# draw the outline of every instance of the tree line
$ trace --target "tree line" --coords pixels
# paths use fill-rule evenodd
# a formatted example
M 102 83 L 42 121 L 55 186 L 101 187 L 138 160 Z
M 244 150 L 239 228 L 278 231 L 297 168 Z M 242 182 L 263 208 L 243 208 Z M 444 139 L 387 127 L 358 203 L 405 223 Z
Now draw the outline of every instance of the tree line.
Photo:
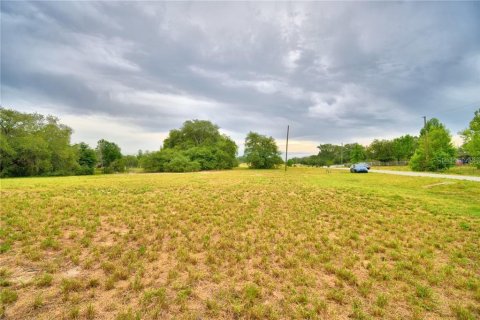
M 138 161 L 135 156 L 126 156 L 122 155 L 120 147 L 116 144 L 103 139 L 99 140 L 95 149 L 83 142 L 75 144 L 71 144 L 72 129 L 65 125 L 60 123 L 58 118 L 53 116 L 46 116 L 36 113 L 23 113 L 10 109 L 0 108 L 0 177 L 43 176 L 88 175 L 94 173 L 97 167 L 105 173 L 125 171 L 129 167 L 137 166 Z
M 238 166 L 239 160 L 248 164 L 250 168 L 263 169 L 273 168 L 283 163 L 280 152 L 274 138 L 250 131 L 245 138 L 245 150 L 242 158 L 237 158 L 238 146 L 231 138 L 219 132 L 219 127 L 209 121 L 201 120 L 186 121 L 181 128 L 171 130 L 160 150 L 151 152 L 139 151 L 137 155 L 123 155 L 120 148 L 116 143 L 102 139 L 98 141 L 95 149 L 84 143 L 71 144 L 72 129 L 61 123 L 57 117 L 41 115 L 37 113 L 24 113 L 0 107 L 0 177 L 80 175 L 94 174 L 96 170 L 106 173 L 123 172 L 130 168 L 141 167 L 147 172 L 188 172 L 204 170 L 217 170 L 230 169 Z M 358 143 L 347 144 L 343 146 L 331 144 L 320 144 L 318 154 L 306 157 L 289 159 L 288 164 L 302 164 L 312 166 L 320 166 L 374 160 L 382 162 L 399 161 L 408 161 L 412 169 L 420 171 L 434 171 L 446 169 L 454 164 L 456 158 L 460 157 L 466 162 L 470 161 L 480 168 L 480 108 L 467 128 L 461 132 L 464 142 L 460 149 L 454 148 L 449 130 L 437 118 L 430 119 L 421 130 L 419 136 L 406 135 L 390 140 L 375 140 L 366 147 Z
M 238 166 L 238 146 L 231 138 L 219 132 L 219 127 L 209 121 L 201 120 L 186 121 L 180 129 L 172 129 L 160 150 L 151 152 L 139 150 L 138 155 L 123 155 L 120 148 L 116 143 L 102 139 L 98 141 L 95 150 L 85 142 L 71 144 L 72 129 L 60 123 L 58 118 L 53 116 L 44 116 L 37 113 L 24 113 L 0 107 L 0 177 L 43 176 L 84 175 L 94 174 L 96 169 L 104 173 L 124 172 L 130 168 L 141 167 L 147 172 L 189 172 L 203 170 L 218 170 L 229 169 Z M 272 168 L 282 163 L 279 150 L 273 138 L 250 132 L 245 139 L 245 157 L 251 168 Z
M 192 120 L 185 122 L 181 128 L 170 131 L 168 137 L 164 140 L 162 149 L 154 152 L 147 152 L 140 157 L 140 165 L 146 172 L 187 172 L 205 170 L 216 170 L 231 169 L 238 166 L 239 162 L 237 157 L 238 147 L 232 139 L 220 133 L 217 125 L 205 120 Z M 279 150 L 274 139 L 251 131 L 245 139 L 245 150 L 243 158 L 250 168 L 265 169 L 272 168 L 282 163 Z
M 418 146 L 418 137 L 409 135 L 405 135 L 391 140 L 382 139 L 384 140 L 375 139 L 369 146 L 364 146 L 358 143 L 351 143 L 343 145 L 327 144 L 321 144 L 316 147 L 320 150 L 317 155 L 299 158 L 292 158 L 293 163 L 315 166 L 325 166 L 337 164 L 354 163 L 369 160 L 373 160 L 382 162 L 401 161 L 408 161 L 413 155 Z
M 420 131 L 419 136 L 404 135 L 391 140 L 385 139 L 381 140 L 377 139 L 367 146 L 356 143 L 342 145 L 328 144 L 321 144 L 317 147 L 319 150 L 318 154 L 310 156 L 293 158 L 289 160 L 290 164 L 300 164 L 310 166 L 324 166 L 353 163 L 364 161 L 375 161 L 386 163 L 394 161 L 399 162 L 408 162 L 411 168 L 416 171 L 437 171 L 447 169 L 455 164 L 457 158 L 465 163 L 471 163 L 480 169 L 480 108 L 474 112 L 474 117 L 470 122 L 468 127 L 460 133 L 464 142 L 460 148 L 455 148 L 452 142 L 452 137 L 449 130 L 436 118 L 430 119 Z

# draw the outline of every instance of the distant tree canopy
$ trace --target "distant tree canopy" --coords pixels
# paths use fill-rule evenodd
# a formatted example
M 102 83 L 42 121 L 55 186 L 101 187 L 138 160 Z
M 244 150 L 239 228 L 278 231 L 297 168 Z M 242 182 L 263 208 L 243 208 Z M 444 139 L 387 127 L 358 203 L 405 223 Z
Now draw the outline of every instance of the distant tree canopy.
M 112 172 L 123 171 L 126 165 L 122 163 L 122 156 L 119 147 L 114 143 L 101 139 L 95 151 L 89 145 L 83 142 L 74 145 L 70 144 L 72 129 L 60 123 L 58 118 L 51 116 L 45 116 L 35 113 L 23 113 L 13 110 L 0 107 L 0 177 L 35 176 L 74 175 L 82 175 L 93 174 L 99 161 L 105 172 Z
M 332 144 L 321 144 L 317 147 L 319 150 L 318 154 L 301 158 L 293 158 L 294 163 L 312 166 L 321 166 L 339 164 L 357 163 L 363 161 L 378 161 L 386 163 L 393 161 L 408 161 L 414 153 L 418 145 L 418 138 L 410 135 L 405 135 L 391 140 L 381 140 L 375 139 L 371 144 L 366 147 L 358 143 L 345 144 L 344 146 Z
M 366 159 L 366 152 L 365 147 L 357 143 L 354 143 L 349 153 L 350 162 L 354 163 L 362 161 Z
M 13 176 L 58 175 L 63 175 L 74 174 L 78 168 L 77 157 L 75 149 L 70 146 L 70 140 L 72 132 L 71 128 L 59 123 L 58 118 L 51 116 L 46 117 L 42 115 L 34 113 L 23 113 L 13 110 L 0 107 L 0 176 L 4 177 Z
M 85 143 L 82 142 L 73 146 L 77 151 L 77 155 L 79 167 L 77 170 L 77 174 L 82 175 L 89 175 L 94 174 L 94 172 L 97 162 L 96 152 Z
M 120 147 L 116 143 L 102 139 L 98 141 L 95 150 L 85 143 L 70 144 L 72 129 L 60 123 L 58 118 L 34 113 L 24 113 L 0 107 L 0 177 L 70 175 L 94 174 L 96 166 L 102 168 L 104 173 L 121 172 L 139 165 L 149 172 L 180 172 L 208 170 L 230 169 L 238 165 L 239 161 L 245 162 L 252 168 L 273 168 L 283 162 L 280 156 L 280 152 L 273 138 L 250 132 L 245 139 L 245 152 L 242 157 L 236 158 L 238 148 L 233 140 L 219 132 L 219 127 L 209 121 L 201 120 L 193 120 L 184 122 L 181 128 L 170 131 L 160 151 L 151 152 L 139 150 L 137 155 L 122 155 Z M 287 164 L 301 164 L 311 166 L 318 166 L 353 163 L 364 161 L 379 161 L 385 163 L 393 161 L 408 161 L 413 170 L 424 171 L 434 171 L 447 169 L 454 164 L 456 156 L 471 161 L 480 169 L 480 109 L 477 109 L 467 129 L 460 132 L 464 140 L 464 145 L 456 150 L 453 146 L 450 133 L 438 119 L 433 118 L 421 129 L 419 137 L 406 135 L 390 140 L 375 140 L 368 146 L 352 143 L 343 145 L 321 144 L 317 147 L 319 151 L 317 155 L 290 159 Z
M 344 163 L 363 161 L 366 157 L 366 152 L 365 147 L 357 143 L 352 143 L 350 144 L 345 144 L 344 146 L 331 144 L 321 144 L 318 146 L 319 152 L 316 159 L 312 157 L 308 157 L 306 160 L 307 163 L 313 163 L 317 166 L 330 165 Z
M 440 123 L 438 119 L 432 118 L 427 122 L 425 127 L 421 129 L 418 146 L 410 161 L 410 167 L 416 171 L 435 171 L 444 170 L 454 165 L 455 161 L 456 151 L 451 141 L 451 137 L 450 133 L 442 123 Z
M 369 158 L 374 159 L 375 159 L 382 162 L 386 162 L 394 160 L 394 145 L 393 141 L 389 140 L 381 140 L 375 139 L 369 146 L 367 150 L 368 150 Z
M 247 136 L 245 140 L 245 145 L 244 158 L 246 162 L 250 168 L 259 169 L 268 169 L 273 168 L 283 162 L 280 156 L 281 154 L 279 150 L 273 137 L 268 137 L 254 132 L 250 132 Z
M 418 146 L 418 138 L 407 134 L 407 135 L 402 136 L 394 139 L 392 147 L 393 155 L 396 161 L 407 160 L 407 161 L 414 155 L 415 151 Z
M 468 156 L 473 158 L 473 162 L 476 167 L 480 169 L 480 108 L 474 112 L 474 118 L 470 122 L 468 128 L 464 130 L 460 133 L 463 137 L 464 142 L 463 149 Z
M 186 121 L 180 129 L 171 130 L 168 137 L 164 141 L 163 148 L 159 151 L 143 154 L 141 160 L 141 165 L 146 171 L 155 172 L 183 172 L 205 170 L 209 170 L 230 169 L 238 165 L 236 157 L 238 148 L 234 141 L 227 136 L 220 134 L 219 127 L 209 121 L 199 120 L 194 120 L 190 121 Z
M 310 155 L 312 156 L 300 157 L 296 157 L 289 159 L 290 162 L 290 159 L 293 163 L 294 164 L 301 164 L 307 166 L 313 166 L 317 167 L 327 165 L 325 162 L 319 159 L 318 155 Z
M 105 173 L 118 172 L 123 172 L 125 169 L 125 165 L 122 159 L 122 155 L 120 147 L 116 143 L 108 141 L 104 139 L 100 139 L 97 143 L 96 151 L 98 160 L 100 165 Z
M 336 163 L 340 163 L 342 161 L 343 153 L 342 146 L 330 144 L 320 144 L 320 145 L 316 147 L 320 150 L 317 156 L 317 161 L 313 161 L 313 159 L 309 159 L 310 161 L 315 163 L 318 165 L 331 165 Z

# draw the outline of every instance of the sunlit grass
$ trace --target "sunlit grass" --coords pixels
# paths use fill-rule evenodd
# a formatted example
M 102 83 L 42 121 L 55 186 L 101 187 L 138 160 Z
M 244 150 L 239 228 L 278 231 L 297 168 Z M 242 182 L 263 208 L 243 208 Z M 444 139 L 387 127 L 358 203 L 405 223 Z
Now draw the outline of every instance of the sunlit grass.
M 0 280 L 1 311 L 10 319 L 83 319 L 245 318 L 272 319 L 309 318 L 330 319 L 343 318 L 366 319 L 443 318 L 474 319 L 480 316 L 480 183 L 459 181 L 443 184 L 441 179 L 407 177 L 377 174 L 355 175 L 343 171 L 292 167 L 286 174 L 282 170 L 260 171 L 241 169 L 230 171 L 183 174 L 134 174 L 82 177 L 1 179 Z

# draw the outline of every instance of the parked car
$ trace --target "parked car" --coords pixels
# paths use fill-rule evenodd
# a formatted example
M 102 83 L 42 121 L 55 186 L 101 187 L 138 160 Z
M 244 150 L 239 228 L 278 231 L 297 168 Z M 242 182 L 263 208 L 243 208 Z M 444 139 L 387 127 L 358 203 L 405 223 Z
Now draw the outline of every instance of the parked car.
M 358 164 L 353 164 L 350 168 L 350 172 L 353 173 L 368 173 L 368 169 L 366 165 L 362 163 L 356 163 Z
M 368 170 L 372 169 L 371 168 L 370 164 L 368 163 L 359 163 L 356 165 L 365 165 L 363 166 L 367 167 Z

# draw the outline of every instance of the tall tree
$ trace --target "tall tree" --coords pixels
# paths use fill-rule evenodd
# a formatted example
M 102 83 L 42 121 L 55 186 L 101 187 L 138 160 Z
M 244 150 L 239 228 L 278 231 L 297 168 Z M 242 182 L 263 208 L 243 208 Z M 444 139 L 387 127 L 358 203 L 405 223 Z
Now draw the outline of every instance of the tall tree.
M 421 129 L 418 146 L 410 161 L 410 167 L 416 171 L 433 171 L 444 170 L 450 167 L 454 164 L 455 160 L 456 151 L 452 143 L 450 133 L 446 127 L 435 118 L 433 118 L 427 122 L 425 127 Z
M 383 162 L 387 162 L 392 160 L 394 159 L 393 146 L 393 141 L 389 140 L 380 140 L 376 139 L 369 145 L 368 150 L 368 152 L 369 158 Z
M 77 149 L 79 169 L 77 170 L 77 174 L 81 174 L 85 175 L 94 173 L 95 168 L 97 161 L 96 152 L 87 144 L 82 142 L 73 146 Z
M 209 121 L 201 120 L 186 121 L 180 129 L 171 130 L 168 137 L 164 141 L 162 150 L 142 156 L 141 163 L 145 170 L 150 171 L 178 171 L 180 172 L 189 171 L 225 169 L 230 169 L 238 165 L 236 157 L 238 148 L 234 141 L 219 132 L 219 127 Z
M 342 155 L 343 151 L 341 146 L 330 144 L 320 144 L 320 145 L 316 147 L 319 149 L 318 157 L 318 161 L 327 165 L 336 164 L 341 162 Z
M 418 138 L 407 134 L 403 136 L 393 139 L 393 155 L 397 161 L 405 160 L 409 160 L 413 155 L 417 147 L 418 143 Z
M 209 145 L 215 144 L 220 138 L 219 127 L 209 121 L 203 120 L 191 120 L 184 122 L 182 128 L 171 130 L 168 137 L 164 141 L 163 148 L 177 148 L 185 150 L 194 147 Z
M 115 171 L 112 165 L 115 161 L 122 158 L 121 150 L 119 146 L 113 142 L 108 141 L 104 139 L 98 141 L 96 150 L 98 159 L 102 168 L 105 173 Z
M 70 145 L 70 139 L 72 132 L 70 128 L 60 123 L 58 118 L 51 116 L 45 116 L 38 114 L 23 113 L 10 109 L 0 108 L 0 176 L 23 176 L 46 175 L 64 175 L 73 174 L 77 166 L 75 150 Z
M 134 155 L 126 155 L 128 156 L 124 156 L 125 166 L 130 169 L 130 168 L 134 168 L 138 167 L 139 161 L 138 157 Z
M 357 143 L 354 143 L 349 153 L 349 162 L 355 163 L 358 162 L 362 161 L 366 159 L 366 156 L 365 147 Z
M 463 137 L 464 143 L 463 148 L 468 154 L 472 159 L 472 161 L 476 167 L 480 169 L 480 108 L 474 112 L 474 118 L 470 122 L 468 128 L 464 130 L 460 133 Z
M 259 169 L 270 169 L 275 167 L 283 162 L 280 156 L 281 154 L 275 141 L 273 137 L 269 137 L 253 132 L 249 132 L 245 140 L 245 147 L 244 156 L 250 168 Z

